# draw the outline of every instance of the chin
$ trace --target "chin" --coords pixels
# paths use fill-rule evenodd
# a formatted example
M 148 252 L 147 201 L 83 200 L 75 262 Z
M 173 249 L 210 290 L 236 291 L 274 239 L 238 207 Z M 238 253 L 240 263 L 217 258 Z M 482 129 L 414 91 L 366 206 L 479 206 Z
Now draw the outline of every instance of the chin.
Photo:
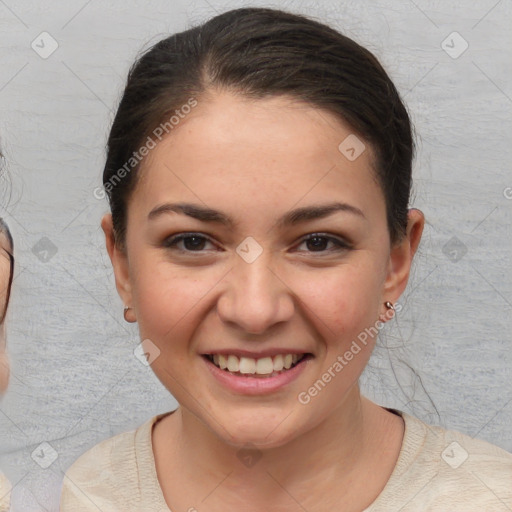
M 215 422 L 215 424 L 210 426 L 219 438 L 227 444 L 237 448 L 246 448 L 248 444 L 260 449 L 268 449 L 283 446 L 293 440 L 298 436 L 298 432 L 296 419 L 291 419 L 292 415 L 288 416 L 281 411 L 277 413 L 269 411 L 267 415 L 259 409 L 245 414 L 237 411 L 232 415 L 219 418 L 219 423 Z

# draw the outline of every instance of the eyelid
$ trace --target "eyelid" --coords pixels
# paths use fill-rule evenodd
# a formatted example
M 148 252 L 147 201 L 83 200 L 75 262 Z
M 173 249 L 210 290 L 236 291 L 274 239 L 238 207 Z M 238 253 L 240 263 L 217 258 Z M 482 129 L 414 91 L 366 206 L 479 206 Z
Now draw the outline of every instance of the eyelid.
M 181 232 L 169 236 L 164 239 L 163 244 L 164 248 L 175 248 L 176 244 L 177 244 L 185 239 L 194 237 L 201 238 L 210 243 L 214 245 L 218 246 L 209 236 L 202 233 L 196 232 Z M 177 251 L 188 254 L 193 253 L 199 254 L 207 251 L 194 251 L 183 249 L 176 248 Z
M 325 238 L 326 240 L 334 242 L 340 250 L 345 249 L 353 249 L 353 244 L 349 240 L 344 237 L 327 233 L 317 232 L 306 235 L 301 240 L 298 245 L 299 245 L 312 239 L 317 237 L 320 238 Z M 331 252 L 327 250 L 325 251 L 308 251 L 311 252 L 320 252 L 318 253 L 325 252 Z
M 322 238 L 333 243 L 336 247 L 333 249 L 328 249 L 320 251 L 303 251 L 312 254 L 326 254 L 338 251 L 349 250 L 353 249 L 353 244 L 343 236 L 320 232 L 314 232 L 303 236 L 299 242 L 294 246 L 295 248 L 312 239 L 317 238 Z M 187 238 L 197 237 L 218 247 L 218 244 L 211 239 L 208 235 L 200 232 L 182 232 L 171 235 L 164 240 L 163 245 L 166 248 L 175 250 L 178 252 L 188 254 L 196 254 L 198 255 L 209 252 L 208 250 L 200 250 L 196 251 L 177 248 L 177 244 Z

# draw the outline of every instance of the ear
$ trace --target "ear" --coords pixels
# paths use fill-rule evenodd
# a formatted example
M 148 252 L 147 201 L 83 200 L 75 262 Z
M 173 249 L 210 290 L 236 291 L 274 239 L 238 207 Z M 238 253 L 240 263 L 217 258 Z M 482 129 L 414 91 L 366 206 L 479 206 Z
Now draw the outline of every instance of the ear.
M 105 235 L 106 247 L 113 267 L 117 291 L 123 302 L 126 307 L 131 307 L 132 303 L 132 292 L 130 279 L 128 259 L 126 253 L 116 242 L 112 218 L 112 214 L 105 214 L 102 219 L 101 226 Z
M 408 281 L 413 258 L 419 245 L 421 238 L 425 222 L 424 214 L 419 209 L 410 209 L 408 213 L 408 222 L 405 236 L 402 240 L 391 247 L 389 263 L 387 276 L 384 285 L 383 296 L 383 300 L 395 303 L 401 295 L 405 289 Z

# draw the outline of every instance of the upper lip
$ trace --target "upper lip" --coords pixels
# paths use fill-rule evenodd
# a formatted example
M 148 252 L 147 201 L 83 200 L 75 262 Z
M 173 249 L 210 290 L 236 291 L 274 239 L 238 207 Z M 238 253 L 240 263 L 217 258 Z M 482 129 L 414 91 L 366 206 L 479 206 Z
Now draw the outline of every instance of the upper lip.
M 306 350 L 301 350 L 285 348 L 275 348 L 271 349 L 264 350 L 257 352 L 245 350 L 237 349 L 225 349 L 213 350 L 207 351 L 202 353 L 202 355 L 226 355 L 224 356 L 234 355 L 238 357 L 244 357 L 249 358 L 258 359 L 266 357 L 273 357 L 278 355 L 295 354 L 299 355 L 312 353 Z

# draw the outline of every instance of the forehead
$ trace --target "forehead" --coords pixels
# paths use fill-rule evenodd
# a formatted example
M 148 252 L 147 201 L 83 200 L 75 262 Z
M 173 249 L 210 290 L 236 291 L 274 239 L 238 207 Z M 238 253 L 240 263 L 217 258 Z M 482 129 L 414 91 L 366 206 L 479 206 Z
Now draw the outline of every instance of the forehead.
M 350 160 L 339 148 L 341 143 L 351 137 L 356 137 L 351 127 L 329 112 L 289 97 L 271 97 L 260 99 L 251 99 L 223 92 L 198 100 L 198 106 L 179 123 L 149 154 L 143 162 L 135 194 L 140 202 L 154 203 L 185 195 L 189 199 L 217 206 L 249 207 L 251 203 L 280 208 L 290 207 L 303 199 L 318 203 L 329 193 L 329 199 L 358 201 L 358 207 L 367 206 L 384 201 L 375 177 L 371 148 L 367 144 L 357 158 Z

